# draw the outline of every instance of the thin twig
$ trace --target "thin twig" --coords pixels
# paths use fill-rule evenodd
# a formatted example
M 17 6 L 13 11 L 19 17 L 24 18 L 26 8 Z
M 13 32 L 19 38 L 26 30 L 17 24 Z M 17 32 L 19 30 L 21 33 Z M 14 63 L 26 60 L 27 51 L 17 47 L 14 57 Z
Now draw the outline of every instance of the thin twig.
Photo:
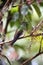
M 0 55 L 6 59 L 7 59 L 7 60 L 9 64 L 10 65 L 11 65 L 11 62 L 9 60 L 5 55 L 1 54 Z
M 14 7 L 21 6 L 27 3 L 25 2 L 23 2 L 23 3 L 11 6 Z
M 30 59 L 28 59 L 21 64 L 21 65 L 25 65 L 27 63 L 31 61 L 40 55 L 43 54 L 43 50 L 42 52 L 38 53 Z
M 0 12 L 0 22 L 3 16 L 4 10 L 5 12 L 8 8 L 11 2 L 11 0 L 7 0 L 7 1 L 3 7 Z
M 10 4 L 12 0 L 7 0 L 7 1 L 4 6 L 3 9 L 5 6 L 9 6 L 9 4 Z
M 8 15 L 6 25 L 4 31 L 4 33 L 2 34 L 6 35 L 8 26 L 9 23 L 12 18 L 12 14 L 8 11 Z M 11 1 L 7 0 L 10 2 L 4 5 L 10 6 L 9 5 L 9 3 L 13 3 L 10 5 L 13 5 L 14 4 L 14 0 L 9 0 Z M 4 38 L 3 41 L 5 40 Z M 13 6 L 11 6 L 11 7 L 12 7 Z
M 25 36 L 22 37 L 18 36 L 18 34 L 21 35 L 23 33 L 21 32 L 17 33 L 14 37 L 14 38 L 10 44 L 11 45 L 13 41 L 13 45 L 17 40 L 29 37 L 32 37 L 43 36 L 43 33 L 36 34 L 30 35 L 28 35 L 24 37 Z M 21 34 L 19 34 L 19 33 L 20 33 Z
M 27 38 L 28 37 L 32 37 L 43 36 L 43 31 L 42 33 L 34 34 L 21 37 L 19 39 Z
M 25 2 L 17 4 L 18 5 L 13 5 L 13 7 L 21 6 L 27 3 L 26 0 Z M 27 4 L 30 5 L 35 1 L 31 1 L 32 2 Z
M 9 23 L 12 18 L 12 16 L 9 11 L 8 14 L 6 25 L 4 30 L 4 34 L 8 33 L 7 32 L 7 28 Z
M 40 29 L 41 26 L 43 26 L 43 21 L 40 21 L 38 24 L 38 26 L 37 24 L 31 32 L 30 35 L 32 35 L 35 31 L 36 33 L 36 30 Z
M 3 13 L 7 8 L 8 10 L 9 5 L 11 4 L 12 0 L 7 0 L 7 1 L 3 7 L 1 11 Z
M 23 35 L 23 37 L 19 37 L 16 41 L 20 39 L 27 38 L 28 37 L 32 37 L 43 36 L 43 33 L 38 33 L 40 34 L 28 35 L 24 37 Z M 6 42 L 1 42 L 0 45 L 4 43 L 9 43 L 9 44 L 14 40 L 11 40 L 7 42 L 5 41 Z

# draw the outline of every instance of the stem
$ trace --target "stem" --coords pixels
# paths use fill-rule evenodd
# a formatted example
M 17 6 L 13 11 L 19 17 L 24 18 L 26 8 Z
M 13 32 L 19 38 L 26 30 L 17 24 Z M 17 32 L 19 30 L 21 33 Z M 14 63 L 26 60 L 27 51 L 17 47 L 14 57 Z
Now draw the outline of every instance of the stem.
M 10 65 L 11 65 L 11 63 L 7 57 L 5 55 L 1 54 L 0 55 L 5 58 L 6 58 L 9 64 Z
M 21 37 L 19 39 L 27 38 L 28 37 L 32 37 L 43 36 L 43 31 L 42 33 L 34 34 Z
M 23 37 L 19 37 L 16 41 L 20 39 L 27 38 L 28 37 L 32 37 L 43 36 L 43 33 L 38 33 L 40 34 L 28 35 L 24 37 L 23 35 Z M 3 45 L 3 43 L 10 43 L 14 40 L 11 40 L 7 42 L 1 42 L 0 45 Z
M 39 52 L 41 53 L 38 53 L 30 59 L 28 59 L 21 64 L 21 65 L 25 65 L 27 63 L 31 61 L 40 55 L 43 54 L 43 52 Z
M 31 32 L 30 35 L 32 35 L 35 31 L 36 33 L 36 30 L 40 29 L 41 26 L 43 26 L 43 21 L 40 21 L 36 26 Z

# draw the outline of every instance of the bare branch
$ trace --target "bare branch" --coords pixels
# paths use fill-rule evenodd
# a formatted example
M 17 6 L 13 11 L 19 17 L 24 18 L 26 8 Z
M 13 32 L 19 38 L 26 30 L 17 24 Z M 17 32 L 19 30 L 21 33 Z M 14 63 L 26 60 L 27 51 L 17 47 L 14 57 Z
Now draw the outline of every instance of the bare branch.
M 41 21 L 38 23 L 39 24 L 35 26 L 37 27 L 33 27 L 35 28 L 31 31 L 30 35 L 31 35 L 39 29 L 40 29 L 41 26 L 43 26 L 43 21 Z
M 28 37 L 32 37 L 43 36 L 43 31 L 42 33 L 34 34 L 21 37 L 19 39 L 27 38 Z
M 17 38 L 15 42 L 20 39 L 27 38 L 28 37 L 32 37 L 43 36 L 43 33 L 38 33 L 40 34 L 28 35 L 24 37 L 25 36 L 21 37 L 19 37 L 18 40 Z M 7 42 L 1 42 L 0 45 L 2 44 L 3 46 L 3 43 L 9 43 L 9 46 L 13 40 L 11 40 Z M 14 38 L 14 40 L 15 40 L 15 39 Z
M 21 65 L 25 65 L 27 63 L 31 61 L 40 55 L 43 54 L 43 52 L 39 52 L 41 53 L 38 53 L 30 59 L 28 59 L 21 64 Z
M 20 31 L 16 33 L 14 37 L 14 38 L 10 44 L 11 45 L 13 45 L 17 40 L 29 37 L 32 37 L 43 36 L 43 33 L 36 34 L 30 35 L 28 35 L 24 37 L 25 36 L 21 37 L 20 36 L 22 33 L 22 31 Z
M 6 25 L 4 30 L 4 33 L 3 34 L 4 34 L 4 36 L 6 35 L 7 32 L 7 27 L 8 27 L 8 25 L 11 19 L 12 19 L 12 14 L 8 11 L 8 17 L 7 17 L 7 22 L 6 22 Z M 13 5 L 14 4 L 14 0 L 8 0 L 4 7 L 7 5 L 7 8 L 10 4 Z M 2 40 L 4 41 L 5 39 Z M 12 4 L 11 3 L 12 3 Z M 12 6 L 11 6 L 12 7 Z
M 5 55 L 1 54 L 0 55 L 6 59 L 7 59 L 7 60 L 9 64 L 10 65 L 11 65 L 11 62 L 9 60 Z
M 8 8 L 12 0 L 7 0 L 7 1 L 3 7 L 0 12 L 0 22 L 2 18 L 5 11 L 9 9 Z
M 6 25 L 4 30 L 4 34 L 8 33 L 7 32 L 7 28 L 9 23 L 12 18 L 12 16 L 9 11 L 8 14 Z

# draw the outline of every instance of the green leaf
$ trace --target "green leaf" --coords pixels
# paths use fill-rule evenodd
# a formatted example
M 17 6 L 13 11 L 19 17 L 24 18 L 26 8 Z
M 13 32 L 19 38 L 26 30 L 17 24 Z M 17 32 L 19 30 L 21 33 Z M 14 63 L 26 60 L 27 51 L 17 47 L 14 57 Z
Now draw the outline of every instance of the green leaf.
M 29 4 L 28 7 L 31 11 L 32 9 L 30 5 Z
M 32 25 L 31 22 L 28 22 L 28 30 L 30 33 L 32 29 Z
M 30 32 L 32 29 L 32 24 L 31 23 L 32 19 L 31 14 L 32 13 L 28 12 L 28 15 L 25 16 L 25 20 L 27 25 L 26 26 L 27 31 Z
M 15 25 L 18 29 L 20 26 L 20 21 L 18 20 L 15 22 Z
M 15 44 L 14 47 L 14 48 L 19 49 L 19 48 L 23 50 L 25 50 L 24 46 L 19 45 Z
M 24 17 L 28 18 L 26 19 L 30 21 L 32 20 L 31 13 L 29 11 L 28 14 Z
M 34 2 L 33 6 L 39 17 L 41 16 L 41 12 L 39 7 L 37 3 L 36 5 Z
M 43 2 L 41 2 L 40 5 L 41 6 L 43 7 Z
M 12 7 L 10 11 L 12 15 L 13 14 L 15 14 L 13 13 L 18 12 L 18 6 L 16 7 Z
M 15 23 L 14 21 L 10 21 L 10 26 L 13 27 Z

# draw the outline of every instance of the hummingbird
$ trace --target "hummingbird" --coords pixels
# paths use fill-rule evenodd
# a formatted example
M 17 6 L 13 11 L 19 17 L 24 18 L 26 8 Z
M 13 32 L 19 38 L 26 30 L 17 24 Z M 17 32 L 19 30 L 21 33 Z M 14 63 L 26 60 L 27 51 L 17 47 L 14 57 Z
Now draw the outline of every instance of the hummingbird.
M 17 30 L 14 36 L 14 38 L 12 42 L 11 41 L 11 46 L 16 42 L 18 38 L 22 35 L 23 31 L 22 28 L 21 30 Z

